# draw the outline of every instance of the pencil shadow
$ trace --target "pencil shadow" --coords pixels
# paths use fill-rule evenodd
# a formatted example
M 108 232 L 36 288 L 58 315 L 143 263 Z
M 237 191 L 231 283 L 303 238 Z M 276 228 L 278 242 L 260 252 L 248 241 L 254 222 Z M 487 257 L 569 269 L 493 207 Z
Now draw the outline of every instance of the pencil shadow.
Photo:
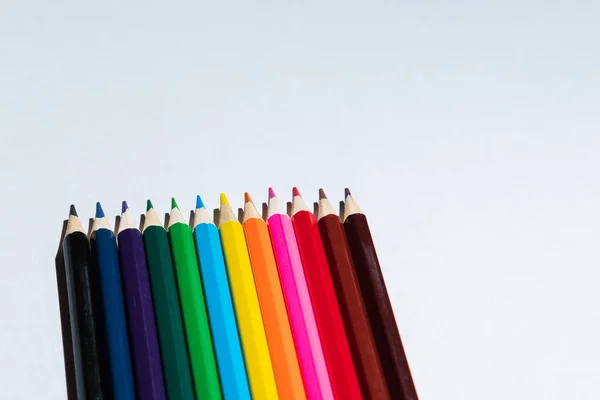
M 242 208 L 238 208 L 238 220 L 241 224 L 243 221 L 243 210 Z
M 340 219 L 343 223 L 345 208 L 345 203 L 344 201 L 340 201 L 339 204 L 339 213 Z
M 164 228 L 167 229 L 168 227 L 168 226 L 170 219 L 170 215 L 169 213 L 165 213 L 164 222 Z
M 213 220 L 216 226 L 219 226 L 220 210 L 217 208 L 216 207 L 213 211 Z
M 266 221 L 267 219 L 268 211 L 268 207 L 267 203 L 262 202 L 262 219 Z
M 190 228 L 194 229 L 193 228 L 195 219 L 195 214 L 194 210 L 192 210 L 190 211 L 189 224 Z
M 120 216 L 116 216 L 115 219 L 114 228 L 115 226 L 114 231 L 115 235 L 119 232 L 120 220 Z
M 293 202 L 287 202 L 286 205 L 286 209 L 287 215 L 291 217 L 292 203 Z
M 143 229 L 145 221 L 145 214 L 141 214 L 140 217 L 139 230 L 142 231 L 143 231 Z
M 73 350 L 73 343 L 71 333 L 70 315 L 69 311 L 67 285 L 66 279 L 65 264 L 62 245 L 66 230 L 68 220 L 64 220 L 55 262 L 59 305 L 63 349 L 67 395 L 67 400 L 77 400 L 77 396 L 75 376 L 75 370 Z

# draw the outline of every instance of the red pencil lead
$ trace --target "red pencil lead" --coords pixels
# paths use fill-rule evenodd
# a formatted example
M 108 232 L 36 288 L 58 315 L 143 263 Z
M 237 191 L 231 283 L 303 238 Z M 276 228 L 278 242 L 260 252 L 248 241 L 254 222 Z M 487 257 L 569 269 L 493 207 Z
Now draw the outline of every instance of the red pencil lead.
M 297 196 L 301 197 L 301 195 L 298 189 L 296 188 L 298 187 L 293 187 L 292 191 L 293 197 Z

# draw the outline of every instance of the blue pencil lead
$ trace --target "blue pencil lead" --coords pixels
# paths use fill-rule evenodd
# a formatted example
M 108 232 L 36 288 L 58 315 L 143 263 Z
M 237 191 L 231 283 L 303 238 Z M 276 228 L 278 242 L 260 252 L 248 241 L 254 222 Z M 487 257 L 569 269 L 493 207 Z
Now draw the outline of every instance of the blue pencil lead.
M 196 208 L 205 208 L 204 204 L 200 196 L 201 195 L 197 195 L 196 202 Z
M 99 201 L 98 203 L 97 201 L 96 205 L 96 209 L 95 218 L 101 218 L 105 217 L 105 214 Z

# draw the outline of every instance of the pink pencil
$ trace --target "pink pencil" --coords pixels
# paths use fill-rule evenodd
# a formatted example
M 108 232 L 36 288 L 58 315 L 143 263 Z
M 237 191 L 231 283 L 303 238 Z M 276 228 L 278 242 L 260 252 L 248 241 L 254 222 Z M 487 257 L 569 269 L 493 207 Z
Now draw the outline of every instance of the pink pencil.
M 291 219 L 285 213 L 283 205 L 276 196 L 272 188 L 269 188 L 268 216 L 267 221 L 276 260 L 297 354 L 308 400 L 329 400 L 334 398 L 315 319 L 299 252 Z

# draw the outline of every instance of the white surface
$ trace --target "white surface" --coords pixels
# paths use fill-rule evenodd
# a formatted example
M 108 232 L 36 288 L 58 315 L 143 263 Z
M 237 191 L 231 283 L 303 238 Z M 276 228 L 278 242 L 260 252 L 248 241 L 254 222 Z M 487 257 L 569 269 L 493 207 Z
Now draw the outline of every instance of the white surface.
M 218 193 L 224 190 L 235 208 L 243 205 L 243 191 L 249 191 L 258 205 L 266 199 L 269 184 L 287 201 L 295 184 L 310 203 L 321 185 L 332 200 L 342 200 L 344 186 L 349 186 L 369 218 L 421 400 L 600 399 L 600 250 L 600 146 L 599 3 L 590 1 L 466 1 L 394 2 L 390 1 L 250 2 L 60 2 L 4 0 L 0 7 L 0 182 L 4 227 L 0 231 L 1 399 L 64 399 L 65 392 L 54 262 L 60 226 L 73 202 L 83 218 L 92 216 L 97 199 L 112 219 L 125 198 L 136 215 L 145 211 L 145 200 L 150 197 L 160 213 L 168 212 L 173 194 L 184 211 L 192 208 L 199 192 L 210 210 L 218 205 Z

